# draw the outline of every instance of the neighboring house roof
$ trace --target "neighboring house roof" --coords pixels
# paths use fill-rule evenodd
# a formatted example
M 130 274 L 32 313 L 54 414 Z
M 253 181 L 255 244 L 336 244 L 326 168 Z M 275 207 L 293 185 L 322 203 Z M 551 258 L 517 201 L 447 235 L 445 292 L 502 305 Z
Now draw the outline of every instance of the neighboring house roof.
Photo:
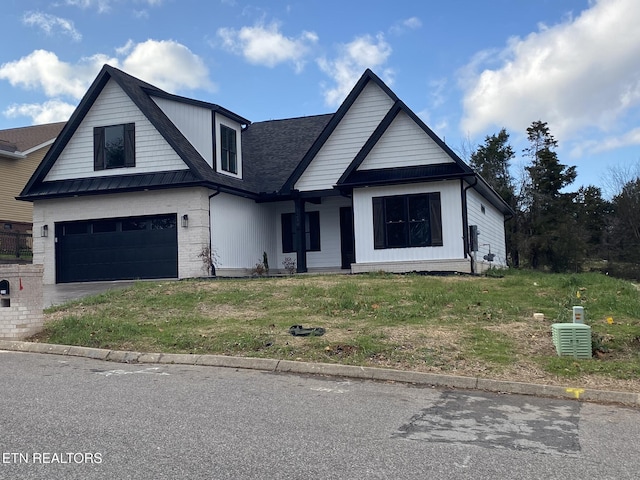
M 169 93 L 105 64 L 68 122 L 19 197 L 28 200 L 63 196 L 111 193 L 143 189 L 153 189 L 200 185 L 259 200 L 286 198 L 295 193 L 294 186 L 370 81 L 373 82 L 393 100 L 393 106 L 338 181 L 337 188 L 344 189 L 365 185 L 403 183 L 451 178 L 464 178 L 507 215 L 512 210 L 490 186 L 463 161 L 382 82 L 371 70 L 367 69 L 335 114 L 329 114 L 252 123 L 248 120 L 215 104 L 190 99 Z M 189 169 L 172 172 L 124 175 L 96 178 L 52 181 L 44 182 L 45 177 L 110 79 L 120 86 L 184 162 Z M 216 172 L 154 101 L 152 96 L 205 108 L 224 115 L 245 126 L 242 132 L 243 178 L 235 178 Z M 444 165 L 361 171 L 357 169 L 400 112 L 407 114 L 454 162 Z
M 45 146 L 51 143 L 59 134 L 63 128 L 66 122 L 53 123 L 24 127 L 0 130 L 0 156 L 7 156 L 13 158 L 23 158 L 34 149 Z

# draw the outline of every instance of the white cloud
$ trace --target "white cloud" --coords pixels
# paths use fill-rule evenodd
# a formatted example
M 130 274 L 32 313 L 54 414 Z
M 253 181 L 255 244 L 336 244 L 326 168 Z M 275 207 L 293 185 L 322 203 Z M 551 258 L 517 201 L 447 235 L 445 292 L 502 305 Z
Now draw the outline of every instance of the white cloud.
M 429 87 L 431 90 L 430 95 L 432 108 L 436 108 L 442 106 L 446 100 L 446 94 L 448 83 L 447 78 L 440 78 L 442 79 L 433 80 L 429 82 Z
M 397 22 L 389 29 L 392 34 L 399 35 L 404 33 L 408 30 L 414 30 L 418 29 L 422 27 L 422 21 L 417 17 L 410 17 L 410 18 Z
M 63 4 L 78 7 L 84 9 L 94 9 L 98 11 L 98 13 L 108 13 L 116 3 L 127 3 L 127 0 L 65 0 Z M 156 7 L 162 5 L 163 0 L 135 0 L 134 3 L 147 5 L 151 7 Z M 138 15 L 143 12 L 137 12 Z
M 368 35 L 362 36 L 347 44 L 340 46 L 339 56 L 332 61 L 325 58 L 318 59 L 318 63 L 322 71 L 331 77 L 336 84 L 334 87 L 324 88 L 325 102 L 328 106 L 336 106 L 340 104 L 353 87 L 367 67 L 375 71 L 377 67 L 382 67 L 387 61 L 392 52 L 392 48 L 385 40 L 383 35 L 379 34 L 375 39 Z M 385 82 L 392 83 L 393 72 L 389 69 L 385 69 L 381 76 L 385 76 Z
M 133 40 L 129 39 L 126 43 L 126 44 L 121 47 L 117 47 L 115 50 L 118 55 L 123 56 L 127 55 L 132 51 L 136 44 Z
M 52 35 L 56 30 L 60 29 L 65 34 L 70 36 L 75 41 L 79 41 L 82 39 L 82 35 L 76 30 L 73 22 L 63 18 L 40 12 L 27 12 L 23 17 L 23 23 L 32 26 L 36 26 L 43 30 L 48 35 Z
M 31 90 L 42 90 L 47 97 L 55 97 L 62 96 L 80 99 L 101 67 L 105 63 L 117 63 L 117 60 L 110 58 L 105 55 L 95 55 L 91 57 L 82 59 L 78 64 L 72 65 L 61 61 L 55 53 L 43 50 L 36 50 L 30 54 L 16 61 L 5 63 L 0 66 L 0 79 L 8 80 L 12 85 Z
M 34 124 L 40 124 L 67 121 L 77 106 L 58 100 L 51 100 L 41 104 L 14 104 L 9 106 L 3 113 L 6 117 L 12 118 L 19 117 L 31 117 Z
M 66 5 L 78 7 L 83 9 L 87 9 L 94 8 L 100 13 L 105 13 L 110 11 L 113 0 L 65 0 Z
M 183 89 L 196 89 L 200 88 L 214 90 L 215 86 L 208 78 L 209 71 L 202 59 L 180 43 L 170 40 L 164 41 L 148 40 L 133 46 L 128 44 L 131 53 L 122 61 L 123 68 L 126 72 L 158 87 L 173 92 Z
M 575 158 L 580 157 L 586 153 L 594 154 L 631 146 L 640 145 L 640 127 L 630 130 L 620 135 L 604 137 L 603 139 L 586 141 L 578 143 L 571 151 L 571 156 Z
M 465 90 L 464 105 L 465 110 L 461 125 L 461 130 L 476 134 L 490 127 L 505 127 L 523 132 L 535 119 L 548 122 L 557 140 L 569 139 L 586 128 L 605 132 L 617 129 L 625 114 L 640 105 L 640 63 L 637 58 L 640 47 L 640 3 L 636 0 L 594 0 L 590 7 L 577 17 L 567 16 L 562 24 L 542 27 L 525 38 L 512 38 L 501 52 L 481 52 L 468 67 L 461 84 Z M 477 66 L 497 61 L 500 66 L 486 69 L 477 74 Z
M 162 41 L 148 40 L 137 45 L 130 41 L 118 50 L 116 58 L 103 54 L 97 54 L 82 59 L 74 65 L 60 60 L 55 53 L 43 50 L 36 50 L 21 59 L 0 65 L 0 80 L 7 80 L 12 86 L 42 92 L 49 100 L 41 104 L 13 105 L 3 113 L 10 116 L 24 115 L 29 116 L 39 123 L 42 118 L 59 118 L 70 113 L 62 98 L 78 100 L 83 96 L 104 64 L 109 64 L 158 87 L 173 92 L 183 89 L 204 89 L 215 90 L 215 85 L 208 79 L 208 70 L 201 58 L 196 55 L 183 45 L 174 41 Z
M 304 60 L 313 45 L 317 43 L 319 37 L 313 32 L 304 31 L 296 38 L 284 36 L 280 31 L 277 22 L 266 26 L 258 25 L 251 27 L 244 27 L 239 30 L 228 28 L 222 28 L 217 31 L 218 36 L 222 39 L 223 46 L 231 52 L 242 55 L 249 62 L 256 65 L 263 65 L 271 68 L 282 63 L 293 63 L 298 73 L 304 66 Z

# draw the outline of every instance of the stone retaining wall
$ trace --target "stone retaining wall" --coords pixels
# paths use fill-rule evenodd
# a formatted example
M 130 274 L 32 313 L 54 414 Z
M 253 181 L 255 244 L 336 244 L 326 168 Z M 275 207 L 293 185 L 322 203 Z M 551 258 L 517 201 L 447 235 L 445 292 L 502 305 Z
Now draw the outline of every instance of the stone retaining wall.
M 43 265 L 26 265 L 12 264 L 10 265 L 0 265 L 0 285 L 6 280 L 9 286 L 8 292 L 0 293 L 0 339 L 17 340 L 26 338 L 42 330 L 44 321 L 43 308 Z

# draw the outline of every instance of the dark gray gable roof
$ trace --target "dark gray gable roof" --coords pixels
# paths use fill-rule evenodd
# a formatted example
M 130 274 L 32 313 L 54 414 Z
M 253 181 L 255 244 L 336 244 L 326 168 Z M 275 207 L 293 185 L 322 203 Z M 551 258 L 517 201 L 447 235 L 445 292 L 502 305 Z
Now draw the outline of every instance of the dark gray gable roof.
M 405 183 L 453 178 L 463 178 L 476 189 L 504 214 L 513 215 L 513 210 L 493 189 L 484 179 L 478 175 L 447 145 L 407 106 L 397 96 L 382 80 L 369 69 L 367 69 L 319 136 L 283 186 L 283 193 L 292 192 L 295 184 L 328 139 L 369 82 L 373 82 L 387 94 L 395 103 L 338 181 L 336 188 L 343 189 L 358 186 Z M 387 169 L 380 169 L 376 171 L 358 172 L 358 168 L 400 112 L 404 112 L 453 160 L 453 164 Z
M 475 172 L 446 144 L 401 100 L 397 99 L 392 107 L 340 178 L 337 183 L 338 188 L 345 187 L 406 183 L 462 178 L 475 188 L 493 205 L 506 215 L 514 215 L 513 210 L 481 176 Z M 452 159 L 453 163 L 420 166 L 359 171 L 357 170 L 400 112 L 404 112 Z
M 113 79 L 144 114 L 185 163 L 196 181 L 213 188 L 222 186 L 241 194 L 253 197 L 253 192 L 248 191 L 241 180 L 217 173 L 207 163 L 192 145 L 150 97 L 155 96 L 185 103 L 195 104 L 223 114 L 243 124 L 249 124 L 249 121 L 217 105 L 188 99 L 171 94 L 108 65 L 104 66 L 94 81 L 58 137 L 30 179 L 18 198 L 32 200 L 33 194 L 47 190 L 42 185 L 47 174 L 74 134 L 78 127 L 109 80 Z
M 393 101 L 399 101 L 398 97 L 393 93 L 385 83 L 369 69 L 366 69 L 361 77 L 339 108 L 321 134 L 316 140 L 304 157 L 290 176 L 283 187 L 283 192 L 292 191 L 295 184 L 336 128 L 369 82 L 371 81 L 378 85 Z
M 279 193 L 292 172 L 298 165 L 307 152 L 335 114 L 322 115 L 251 123 L 242 133 L 243 177 L 255 192 L 268 194 Z
M 339 187 L 347 188 L 359 185 L 421 181 L 457 177 L 462 177 L 491 202 L 507 214 L 512 210 L 480 176 L 476 174 L 443 142 L 370 70 L 366 70 L 335 114 L 331 114 L 261 122 L 255 124 L 217 105 L 171 94 L 108 65 L 104 66 L 36 170 L 18 198 L 30 200 L 60 196 L 83 195 L 198 185 L 226 191 L 258 200 L 283 198 L 292 193 L 295 184 L 369 82 L 373 82 L 394 101 L 394 105 L 339 180 Z M 189 168 L 174 172 L 164 172 L 45 182 L 45 177 L 110 79 L 116 82 L 143 113 Z M 247 126 L 242 131 L 243 180 L 216 173 L 158 106 L 152 97 L 157 97 L 210 109 L 212 114 L 219 113 Z M 438 166 L 396 169 L 382 169 L 376 172 L 357 172 L 358 167 L 401 110 L 410 116 L 454 161 L 454 166 Z

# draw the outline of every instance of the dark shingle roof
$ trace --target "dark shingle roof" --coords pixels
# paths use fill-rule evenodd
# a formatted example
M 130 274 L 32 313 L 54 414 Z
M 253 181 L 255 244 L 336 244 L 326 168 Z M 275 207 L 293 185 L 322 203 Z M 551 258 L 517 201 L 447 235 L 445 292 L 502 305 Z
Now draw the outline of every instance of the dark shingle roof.
M 271 193 L 280 191 L 287 179 L 332 118 L 333 114 L 322 115 L 260 122 L 253 123 L 244 130 L 242 134 L 243 173 L 245 180 L 253 191 L 257 193 Z
M 487 195 L 504 209 L 509 210 L 508 205 L 445 144 L 368 68 L 336 113 L 254 123 L 215 104 L 190 99 L 168 93 L 106 64 L 92 84 L 67 124 L 51 124 L 53 129 L 60 128 L 57 139 L 21 193 L 19 198 L 29 200 L 61 196 L 84 195 L 199 185 L 214 189 L 225 189 L 230 192 L 258 200 L 272 198 L 272 194 L 288 195 L 292 193 L 294 185 L 319 151 L 369 82 L 375 82 L 394 102 L 394 106 L 341 177 L 337 186 L 347 189 L 351 186 L 424 181 L 456 177 L 468 178 L 483 195 Z M 131 99 L 185 163 L 188 169 L 172 172 L 126 175 L 47 182 L 44 179 L 109 80 L 115 81 Z M 215 172 L 151 97 L 158 97 L 210 109 L 213 114 L 220 113 L 245 126 L 242 133 L 243 179 L 239 179 Z M 453 160 L 453 164 L 358 172 L 358 167 L 389 126 L 397 114 L 402 111 L 411 117 Z M 19 143 L 15 138 L 9 137 L 6 143 Z

